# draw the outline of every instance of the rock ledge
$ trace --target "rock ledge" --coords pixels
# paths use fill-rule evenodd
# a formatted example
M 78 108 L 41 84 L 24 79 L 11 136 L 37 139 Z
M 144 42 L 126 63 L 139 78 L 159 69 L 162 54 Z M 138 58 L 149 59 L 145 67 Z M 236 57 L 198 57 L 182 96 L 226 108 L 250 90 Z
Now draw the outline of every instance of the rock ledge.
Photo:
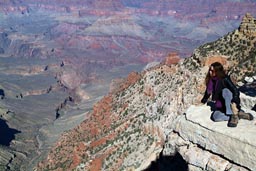
M 210 106 L 203 105 L 201 106 L 195 106 L 191 105 L 188 109 L 185 115 L 180 116 L 177 120 L 174 129 L 183 139 L 192 143 L 226 160 L 241 166 L 246 170 L 256 170 L 255 160 L 256 158 L 256 137 L 255 120 L 251 121 L 243 120 L 239 120 L 239 125 L 235 128 L 231 128 L 227 127 L 227 122 L 215 122 L 211 121 L 210 116 L 211 113 Z M 205 160 L 207 157 L 201 155 L 201 160 Z M 255 111 L 250 111 L 254 115 L 255 117 Z M 205 170 L 204 166 L 198 166 Z M 224 171 L 228 168 L 223 168 Z M 190 155 L 191 158 L 194 155 Z

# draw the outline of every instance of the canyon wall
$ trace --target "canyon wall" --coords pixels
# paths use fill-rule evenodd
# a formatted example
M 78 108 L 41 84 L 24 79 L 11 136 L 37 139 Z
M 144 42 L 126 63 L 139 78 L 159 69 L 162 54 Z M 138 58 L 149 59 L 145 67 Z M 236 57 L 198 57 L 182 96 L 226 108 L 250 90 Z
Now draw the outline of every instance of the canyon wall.
M 200 1 L 199 5 L 194 1 L 142 1 L 138 2 L 130 1 L 65 1 L 61 0 L 55 1 L 44 0 L 40 1 L 8 1 L 0 2 L 0 80 L 1 99 L 0 103 L 1 119 L 4 119 L 11 129 L 20 131 L 10 143 L 10 147 L 1 147 L 1 169 L 16 170 L 33 170 L 39 161 L 43 160 L 49 152 L 49 166 L 44 162 L 40 163 L 39 170 L 47 168 L 53 170 L 63 168 L 86 169 L 90 168 L 110 170 L 130 168 L 140 170 L 145 169 L 163 150 L 167 135 L 175 129 L 174 122 L 179 115 L 185 112 L 190 105 L 198 102 L 203 89 L 202 78 L 206 70 L 195 70 L 208 65 L 215 60 L 220 60 L 229 68 L 235 79 L 243 81 L 238 82 L 247 95 L 252 95 L 254 86 L 246 87 L 243 82 L 247 80 L 254 80 L 253 76 L 255 69 L 255 37 L 250 29 L 255 20 L 249 15 L 244 20 L 240 28 L 219 40 L 200 47 L 195 50 L 191 58 L 184 60 L 184 58 L 190 56 L 194 49 L 203 43 L 215 40 L 238 26 L 246 10 L 254 13 L 255 2 L 251 1 L 234 2 L 230 1 Z M 49 151 L 61 133 L 64 135 L 51 152 Z M 186 142 L 197 143 L 182 135 Z M 78 127 L 68 132 L 63 132 L 74 127 Z M 118 78 L 128 75 L 127 79 Z M 96 100 L 100 102 L 92 107 Z M 248 78 L 244 79 L 245 72 Z M 110 94 L 107 93 L 110 85 Z
M 139 73 L 133 73 L 124 80 L 117 81 L 118 85 L 116 91 L 113 90 L 96 104 L 93 111 L 87 119 L 74 129 L 64 133 L 50 152 L 45 160 L 39 163 L 37 170 L 70 170 L 74 169 L 81 170 L 142 170 L 147 169 L 151 162 L 157 159 L 161 152 L 165 155 L 173 155 L 178 152 L 188 164 L 189 170 L 245 170 L 255 170 L 255 134 L 255 121 L 239 120 L 238 128 L 227 128 L 227 122 L 214 122 L 210 120 L 211 107 L 200 103 L 205 88 L 203 79 L 208 71 L 209 64 L 216 61 L 220 61 L 228 71 L 232 72 L 231 77 L 235 78 L 240 87 L 242 109 L 256 117 L 255 107 L 256 97 L 255 89 L 249 89 L 255 86 L 256 81 L 255 56 L 250 54 L 254 51 L 253 47 L 256 40 L 254 34 L 245 34 L 237 29 L 214 42 L 203 45 L 194 51 L 191 57 L 172 63 L 155 65 Z M 232 47 L 242 46 L 240 40 L 245 40 L 250 43 L 242 51 Z M 248 64 L 246 68 L 240 67 Z M 222 50 L 224 43 L 226 47 Z M 175 59 L 176 54 L 172 55 Z M 247 21 L 246 17 L 243 21 Z

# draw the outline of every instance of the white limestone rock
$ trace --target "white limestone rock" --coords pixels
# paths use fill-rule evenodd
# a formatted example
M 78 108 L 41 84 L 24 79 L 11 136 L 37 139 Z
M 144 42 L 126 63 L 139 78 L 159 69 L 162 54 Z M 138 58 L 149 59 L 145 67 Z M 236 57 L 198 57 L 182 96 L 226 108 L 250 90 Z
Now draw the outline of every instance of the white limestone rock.
M 199 167 L 197 167 L 193 165 L 189 164 L 188 166 L 188 170 L 191 171 L 205 171 Z
M 211 157 L 210 157 L 206 167 L 206 170 L 211 171 L 225 171 L 229 163 L 228 161 L 223 159 L 220 157 L 216 155 L 211 155 Z
M 230 171 L 248 171 L 248 169 L 244 168 L 234 165 L 230 165 L 230 169 L 227 170 Z
M 241 106 L 246 112 L 250 112 L 246 109 L 252 109 L 256 103 L 256 97 L 248 96 L 246 94 L 242 93 L 240 93 L 241 105 Z
M 255 80 L 251 77 L 247 77 L 246 75 L 245 80 L 247 83 L 251 83 Z
M 210 117 L 211 113 L 210 107 L 205 105 L 199 106 L 193 106 L 193 105 L 187 109 L 186 115 L 180 116 L 176 121 L 174 128 L 175 131 L 178 132 L 181 137 L 193 143 L 198 145 L 204 149 L 209 151 L 213 153 L 228 159 L 239 165 L 243 166 L 252 170 L 256 170 L 256 132 L 254 121 L 240 120 L 238 126 L 234 128 L 227 127 L 227 121 L 221 122 L 215 122 L 211 121 Z M 213 166 L 208 162 L 209 169 Z M 255 117 L 255 111 L 250 111 L 254 115 Z M 194 155 L 191 152 L 190 155 Z M 203 161 L 204 165 L 206 163 Z
M 244 83 L 240 81 L 236 84 L 240 87 L 244 85 Z
M 184 146 L 179 149 L 179 153 L 181 154 L 185 161 L 186 160 L 189 164 L 202 168 L 204 171 L 205 169 L 205 167 L 207 164 L 211 155 L 209 152 L 205 151 L 202 150 L 196 147 L 189 147 L 189 149 L 185 146 Z
M 154 67 L 160 64 L 160 62 L 153 61 L 155 62 L 151 62 L 146 65 L 143 69 L 144 71 Z

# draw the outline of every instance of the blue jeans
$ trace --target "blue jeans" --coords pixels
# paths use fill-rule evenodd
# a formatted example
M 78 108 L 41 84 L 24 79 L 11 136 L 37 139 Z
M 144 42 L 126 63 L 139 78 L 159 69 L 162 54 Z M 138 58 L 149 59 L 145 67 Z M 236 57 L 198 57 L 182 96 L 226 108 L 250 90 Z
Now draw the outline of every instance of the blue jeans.
M 229 89 L 225 88 L 222 91 L 222 95 L 225 101 L 226 113 L 220 112 L 222 111 L 217 110 L 212 113 L 211 119 L 216 122 L 223 121 L 228 121 L 230 117 L 233 113 L 231 109 L 231 101 L 233 96 L 231 91 Z

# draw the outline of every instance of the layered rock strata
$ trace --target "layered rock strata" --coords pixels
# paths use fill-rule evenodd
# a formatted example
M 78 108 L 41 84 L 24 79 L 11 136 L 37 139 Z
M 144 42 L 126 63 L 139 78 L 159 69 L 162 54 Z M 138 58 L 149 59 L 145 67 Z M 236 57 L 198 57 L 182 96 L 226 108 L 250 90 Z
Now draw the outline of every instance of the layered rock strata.
M 174 131 L 178 133 L 178 137 L 175 138 L 177 142 L 173 142 L 174 140 L 173 135 L 169 138 L 170 142 L 174 143 L 177 151 L 178 151 L 189 164 L 202 170 L 216 170 L 220 171 L 229 170 L 233 170 L 239 167 L 243 170 L 255 170 L 256 146 L 255 136 L 251 136 L 256 133 L 255 126 L 255 121 L 239 120 L 239 124 L 236 128 L 232 129 L 226 126 L 228 122 L 221 122 L 213 123 L 210 118 L 211 112 L 210 106 L 203 105 L 205 106 L 191 106 L 186 112 L 186 114 L 179 117 L 175 121 L 174 127 Z M 254 103 L 256 102 L 256 98 L 250 102 Z M 255 111 L 250 111 L 255 116 Z
M 42 161 L 38 166 L 37 170 L 70 170 L 74 169 L 81 170 L 142 170 L 147 168 L 151 161 L 155 160 L 163 149 L 164 155 L 172 155 L 179 152 L 189 165 L 189 170 L 255 170 L 255 144 L 254 131 L 255 120 L 251 121 L 240 120 L 237 128 L 227 128 L 227 122 L 214 123 L 210 119 L 211 112 L 210 107 L 199 104 L 205 89 L 204 82 L 204 78 L 208 70 L 209 64 L 216 61 L 221 62 L 226 68 L 237 67 L 235 74 L 238 81 L 244 82 L 245 78 L 250 75 L 255 76 L 255 69 L 246 69 L 246 72 L 238 66 L 246 64 L 251 68 L 255 56 L 246 55 L 242 58 L 247 60 L 246 61 L 239 58 L 239 51 L 235 48 L 227 53 L 216 50 L 224 43 L 227 47 L 236 46 L 240 46 L 240 40 L 254 41 L 254 39 L 247 40 L 248 36 L 241 32 L 236 41 L 229 41 L 228 37 L 233 37 L 238 30 L 236 30 L 221 39 L 198 48 L 190 58 L 180 60 L 176 65 L 164 62 L 153 67 L 148 68 L 141 73 L 133 73 L 126 79 L 117 81 L 118 85 L 111 87 L 117 89 L 112 91 L 100 101 L 94 105 L 94 109 L 89 118 L 76 128 L 64 134 L 49 154 L 46 160 Z M 246 95 L 242 93 L 241 100 L 243 109 L 252 113 L 255 118 L 256 114 L 253 110 L 256 101 L 254 93 Z M 249 54 L 253 49 L 249 46 L 244 54 Z M 253 85 L 255 81 L 244 83 Z M 210 51 L 205 50 L 210 47 L 212 47 Z M 175 54 L 172 55 L 177 59 Z

